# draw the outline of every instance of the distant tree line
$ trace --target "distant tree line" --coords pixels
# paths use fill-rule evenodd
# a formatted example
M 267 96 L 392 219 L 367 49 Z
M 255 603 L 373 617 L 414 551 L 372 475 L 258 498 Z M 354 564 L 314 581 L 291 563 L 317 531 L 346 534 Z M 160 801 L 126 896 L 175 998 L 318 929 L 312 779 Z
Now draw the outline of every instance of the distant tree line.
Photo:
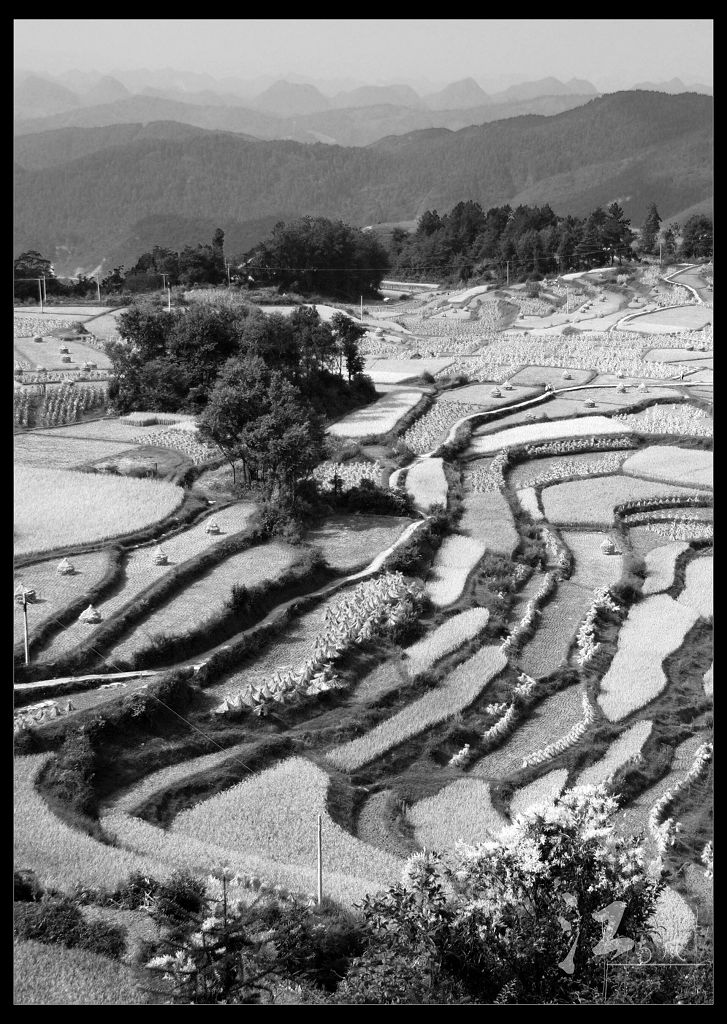
M 484 211 L 477 202 L 459 202 L 449 213 L 441 216 L 436 210 L 426 210 L 411 235 L 398 228 L 393 229 L 390 242 L 392 276 L 421 280 L 456 279 L 466 281 L 473 277 L 508 278 L 512 281 L 587 269 L 633 258 L 641 253 L 658 253 L 660 218 L 655 204 L 651 204 L 639 239 L 617 201 L 596 209 L 585 218 L 556 215 L 548 204 L 541 207 L 522 205 L 514 209 L 509 204 Z M 712 250 L 712 221 L 708 216 L 694 215 L 680 229 L 678 224 L 671 224 L 662 232 L 662 255 L 667 258 L 692 258 L 710 255 Z
M 289 318 L 280 314 L 266 315 L 251 305 L 227 310 L 198 306 L 165 311 L 142 301 L 118 316 L 119 330 L 125 342 L 109 343 L 108 352 L 113 366 L 108 395 L 120 413 L 146 409 L 199 414 L 201 434 L 218 447 L 235 472 L 237 462 L 241 463 L 245 483 L 259 482 L 269 495 L 295 502 L 298 478 L 307 474 L 324 456 L 324 419 L 336 417 L 376 397 L 370 378 L 363 376 L 364 361 L 356 344 L 363 330 L 345 314 L 335 315 L 330 324 L 322 321 L 315 308 L 297 307 Z

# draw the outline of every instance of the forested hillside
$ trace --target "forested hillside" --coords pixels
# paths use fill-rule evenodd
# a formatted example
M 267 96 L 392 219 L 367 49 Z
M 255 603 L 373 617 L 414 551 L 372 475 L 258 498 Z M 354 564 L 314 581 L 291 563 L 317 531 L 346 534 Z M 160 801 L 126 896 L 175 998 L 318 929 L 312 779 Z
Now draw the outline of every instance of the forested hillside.
M 262 142 L 217 132 L 196 132 L 185 138 L 145 138 L 138 133 L 130 140 L 54 166 L 16 175 L 14 247 L 53 253 L 69 272 L 79 266 L 95 265 L 122 249 L 143 218 L 158 216 L 214 221 L 230 234 L 230 225 L 302 215 L 325 216 L 360 225 L 416 218 L 427 209 L 449 209 L 464 198 L 478 202 L 484 209 L 509 203 L 550 203 L 556 213 L 582 215 L 617 198 L 627 215 L 638 222 L 654 200 L 665 218 L 712 197 L 712 101 L 710 97 L 640 92 L 612 94 L 553 117 L 526 116 L 453 132 L 426 131 L 390 138 L 364 149 L 280 141 Z M 171 244 L 168 238 L 153 238 L 153 244 Z

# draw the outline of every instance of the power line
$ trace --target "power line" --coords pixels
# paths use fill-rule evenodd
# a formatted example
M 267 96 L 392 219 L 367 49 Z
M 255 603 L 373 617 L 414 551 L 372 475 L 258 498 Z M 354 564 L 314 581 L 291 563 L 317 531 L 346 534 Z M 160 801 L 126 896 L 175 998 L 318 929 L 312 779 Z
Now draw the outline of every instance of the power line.
M 224 747 L 200 728 L 192 723 L 177 711 L 170 707 L 155 694 L 148 690 L 147 694 L 155 700 L 163 707 L 172 713 L 192 729 L 201 735 L 209 742 L 223 752 L 230 748 Z M 120 667 L 107 657 L 96 647 L 91 644 L 87 648 L 97 655 L 103 663 L 121 672 Z M 253 775 L 255 771 L 252 769 L 235 755 L 230 755 L 230 759 L 237 761 L 235 762 Z M 52 614 L 47 617 L 55 622 L 64 629 L 68 627 L 62 621 Z M 174 667 L 166 671 L 175 671 Z

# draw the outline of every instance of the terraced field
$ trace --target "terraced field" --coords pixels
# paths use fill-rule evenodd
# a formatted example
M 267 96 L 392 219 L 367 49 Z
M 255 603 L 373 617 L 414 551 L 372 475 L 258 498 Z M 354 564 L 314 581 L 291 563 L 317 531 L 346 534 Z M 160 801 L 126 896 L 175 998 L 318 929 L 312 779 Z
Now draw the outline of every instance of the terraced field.
M 276 584 L 315 548 L 326 563 L 319 589 L 296 605 L 307 581 L 281 585 L 253 626 L 222 642 L 217 633 L 192 670 L 181 658 L 191 693 L 172 723 L 153 702 L 159 677 L 140 677 L 63 695 L 71 709 L 15 725 L 46 750 L 59 748 L 63 733 L 95 716 L 134 716 L 134 745 L 118 740 L 96 751 L 99 822 L 112 846 L 66 824 L 43 773 L 49 753 L 16 755 L 16 863 L 67 893 L 77 884 L 109 887 L 136 871 L 166 879 L 176 870 L 192 871 L 216 894 L 221 863 L 240 876 L 230 891 L 245 900 L 260 882 L 313 897 L 316 891 L 316 822 L 322 816 L 325 894 L 345 907 L 400 880 L 406 857 L 416 848 L 450 853 L 459 839 L 474 844 L 496 836 L 509 821 L 579 785 L 626 778 L 636 794 L 615 818 L 620 833 L 644 830 L 651 807 L 688 770 L 698 745 L 711 740 L 712 648 L 712 509 L 687 503 L 690 496 L 708 499 L 712 470 L 712 417 L 674 377 L 712 354 L 697 351 L 703 337 L 584 331 L 579 336 L 502 334 L 487 320 L 503 313 L 492 301 L 477 308 L 481 320 L 421 315 L 433 296 L 415 300 L 412 320 L 429 331 L 435 358 L 410 360 L 415 341 L 402 331 L 400 359 L 368 356 L 378 378 L 467 372 L 466 387 L 399 388 L 327 427 L 332 448 L 314 474 L 328 505 L 249 548 L 196 571 L 193 560 L 264 521 L 268 508 L 256 490 L 166 538 L 147 539 L 165 517 L 208 490 L 73 471 L 73 467 L 176 441 L 190 463 L 208 460 L 189 429 L 108 419 L 17 434 L 16 552 L 37 558 L 17 568 L 15 583 L 35 587 L 42 601 L 30 607 L 31 632 L 97 585 L 109 571 L 114 536 L 144 526 L 144 543 L 124 542 L 117 582 L 96 604 L 103 625 L 119 613 L 142 608 L 107 653 L 108 667 L 142 652 L 161 634 L 182 640 L 225 620 L 233 585 Z M 44 680 L 43 667 L 79 649 L 100 626 L 77 621 L 50 634 L 27 669 L 16 659 L 18 677 Z M 358 512 L 332 514 L 334 477 L 346 491 L 368 479 L 384 491 L 402 479 L 417 512 L 389 515 L 401 506 L 380 493 Z M 476 427 L 470 442 L 442 444 L 462 416 L 514 406 L 547 387 L 563 393 Z M 696 901 L 680 888 L 665 895 L 660 912 L 674 949 L 687 933 Z M 685 820 L 704 846 L 711 795 L 706 782 Z M 699 871 L 696 837 L 670 851 L 670 870 Z M 147 608 L 139 597 L 184 567 L 190 578 Z M 547 445 L 537 449 L 499 475 L 503 449 Z M 357 605 L 354 593 L 362 576 L 377 583 Z M 61 546 L 77 573 L 57 574 Z M 613 508 L 626 501 L 642 502 L 616 521 Z M 22 614 L 14 605 L 14 641 L 22 641 Z M 685 502 L 651 510 L 650 502 L 676 496 Z M 284 687 L 298 675 L 306 681 L 293 692 Z M 525 624 L 522 642 L 504 641 Z M 434 503 L 449 509 L 433 520 Z

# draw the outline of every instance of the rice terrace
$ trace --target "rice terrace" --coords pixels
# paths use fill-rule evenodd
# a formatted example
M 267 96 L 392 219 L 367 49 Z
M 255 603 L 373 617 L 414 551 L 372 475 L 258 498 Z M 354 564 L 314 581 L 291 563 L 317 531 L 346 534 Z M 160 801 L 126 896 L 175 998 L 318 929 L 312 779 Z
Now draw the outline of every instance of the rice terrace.
M 359 345 L 379 398 L 329 423 L 325 457 L 306 477 L 319 499 L 314 522 L 276 534 L 262 489 L 227 459 L 192 416 L 146 410 L 117 415 L 110 400 L 53 417 L 16 418 L 16 711 L 16 858 L 43 885 L 65 893 L 119 887 L 131 870 L 165 880 L 182 868 L 218 887 L 225 867 L 231 892 L 244 901 L 268 887 L 316 897 L 316 815 L 321 815 L 324 894 L 345 907 L 397 880 L 410 854 L 494 836 L 519 814 L 553 802 L 572 787 L 602 784 L 617 797 L 613 822 L 658 859 L 669 880 L 649 926 L 675 952 L 689 947 L 697 918 L 709 919 L 702 854 L 711 842 L 711 702 L 712 468 L 711 383 L 691 381 L 713 354 L 711 327 L 684 333 L 677 317 L 671 333 L 614 329 L 553 333 L 543 301 L 541 329 L 497 331 L 483 323 L 479 339 L 445 316 L 464 294 L 442 288 L 418 297 L 401 317 L 408 334 L 383 341 L 375 326 L 397 306 L 371 309 Z M 80 797 L 63 783 L 65 763 L 83 735 L 92 747 L 94 768 Z M 582 293 L 597 302 L 613 274 L 590 273 Z M 24 664 L 22 592 L 27 592 L 29 664 Z M 422 341 L 434 347 L 436 361 L 411 358 Z M 632 272 L 633 294 L 650 281 L 648 269 Z M 436 344 L 415 331 L 438 318 Z M 685 782 L 699 765 L 699 801 Z M 524 285 L 507 290 L 508 301 L 519 302 Z M 31 407 L 22 389 L 17 407 Z
M 328 93 L 291 67 L 291 81 L 167 70 L 22 76 L 16 87 L 16 245 L 13 328 L 14 1002 L 25 1005 L 566 1005 L 712 1004 L 713 998 L 714 695 L 713 292 L 711 98 L 693 77 L 651 83 L 643 44 L 642 83 L 610 91 L 573 74 L 565 81 L 493 74 L 491 87 L 466 77 L 445 87 L 358 83 L 355 48 L 341 45 L 340 83 Z M 301 55 L 310 24 L 334 44 L 338 21 L 220 21 L 234 39 L 299 30 Z M 566 22 L 425 21 L 444 62 L 446 32 L 480 26 L 482 42 L 504 24 L 515 38 Z M 206 38 L 218 21 L 168 22 L 170 55 L 187 30 Z M 620 21 L 626 53 L 642 22 Z M 586 21 L 594 46 L 611 21 Z M 447 73 L 434 60 L 421 81 Z M 577 51 L 577 18 L 565 34 Z

